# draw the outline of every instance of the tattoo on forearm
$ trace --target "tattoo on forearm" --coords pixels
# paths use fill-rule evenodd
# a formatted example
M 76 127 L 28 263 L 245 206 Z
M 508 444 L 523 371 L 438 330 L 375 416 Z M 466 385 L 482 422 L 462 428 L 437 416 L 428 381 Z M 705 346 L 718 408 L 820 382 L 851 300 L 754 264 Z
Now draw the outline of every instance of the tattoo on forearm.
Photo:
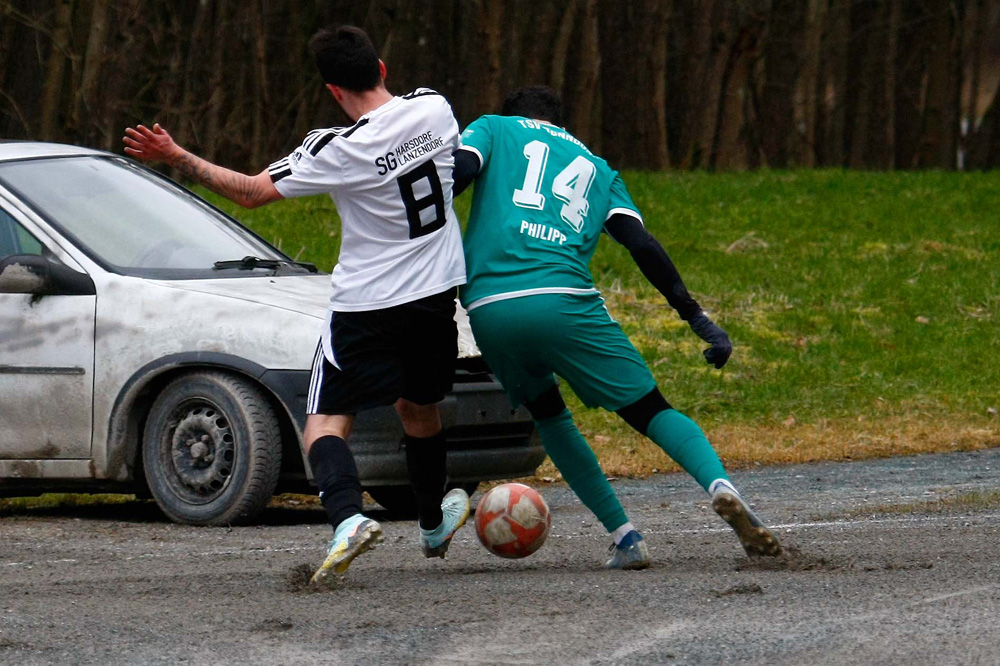
M 251 205 L 258 202 L 263 193 L 260 186 L 255 183 L 252 178 L 240 173 L 213 164 L 186 151 L 178 158 L 174 160 L 171 165 L 176 168 L 186 177 L 206 187 L 216 193 L 241 205 Z

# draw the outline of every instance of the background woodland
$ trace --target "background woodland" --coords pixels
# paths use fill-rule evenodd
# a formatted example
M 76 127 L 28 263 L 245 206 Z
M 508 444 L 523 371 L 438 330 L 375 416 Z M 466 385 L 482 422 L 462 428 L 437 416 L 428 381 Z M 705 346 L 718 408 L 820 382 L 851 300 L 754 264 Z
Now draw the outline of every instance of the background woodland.
M 463 127 L 480 114 L 495 111 L 509 88 L 545 82 L 563 94 L 567 127 L 618 168 L 730 170 L 819 166 L 875 169 L 1000 167 L 1000 0 L 427 0 L 310 0 L 0 0 L 0 138 L 60 141 L 118 151 L 125 125 L 160 121 L 180 143 L 214 161 L 252 172 L 297 146 L 308 130 L 347 122 L 324 89 L 307 50 L 308 39 L 320 25 L 350 23 L 370 33 L 388 67 L 387 87 L 397 94 L 425 85 L 447 94 Z

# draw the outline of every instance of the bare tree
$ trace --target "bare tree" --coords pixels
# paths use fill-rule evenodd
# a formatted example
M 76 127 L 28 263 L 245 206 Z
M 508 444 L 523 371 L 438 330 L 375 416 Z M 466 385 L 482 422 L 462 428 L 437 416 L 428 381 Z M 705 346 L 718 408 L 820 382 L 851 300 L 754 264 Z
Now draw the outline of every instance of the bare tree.
M 799 0 L 773 0 L 762 50 L 763 54 L 764 82 L 760 107 L 761 116 L 766 120 L 762 124 L 762 148 L 768 164 L 774 167 L 783 168 L 789 166 L 792 155 L 795 131 L 795 96 L 801 65 L 807 6 Z
M 848 84 L 846 90 L 846 103 L 851 115 L 845 129 L 848 165 L 855 168 L 891 168 L 893 156 L 888 128 L 890 113 L 888 82 L 888 69 L 891 57 L 887 50 L 891 5 L 880 0 L 852 0 L 850 15 L 850 36 L 848 60 Z
M 920 147 L 916 161 L 918 166 L 953 168 L 956 160 L 958 139 L 958 106 L 957 101 L 959 76 L 954 71 L 959 62 L 961 22 L 957 14 L 960 4 L 949 0 L 927 0 L 928 10 L 928 58 L 926 92 Z
M 765 27 L 765 4 L 761 2 L 748 2 L 738 5 L 725 6 L 726 16 L 722 25 L 733 35 L 730 41 L 721 78 L 717 112 L 708 164 L 711 169 L 745 169 L 753 162 L 750 134 L 752 130 L 749 114 L 753 106 L 753 86 L 752 73 L 759 57 L 759 46 Z
M 51 35 L 51 48 L 48 56 L 46 72 L 42 90 L 40 135 L 43 140 L 53 141 L 58 139 L 62 130 L 57 126 L 61 100 L 61 93 L 64 88 L 63 81 L 69 48 L 69 39 L 73 8 L 73 0 L 57 0 L 54 23 Z
M 598 14 L 600 42 L 603 119 L 603 150 L 608 160 L 617 165 L 628 164 L 640 167 L 658 169 L 667 167 L 669 163 L 666 134 L 666 65 L 668 4 L 660 0 L 630 0 L 622 3 L 598 3 Z M 635 39 L 621 40 L 623 34 L 633 34 Z M 631 102 L 637 99 L 644 100 L 640 105 Z
M 84 117 L 94 113 L 98 102 L 97 93 L 101 69 L 105 55 L 106 42 L 109 31 L 109 0 L 93 0 L 81 79 L 76 95 L 71 125 L 79 132 L 87 122 Z M 99 119 L 95 124 L 100 125 Z

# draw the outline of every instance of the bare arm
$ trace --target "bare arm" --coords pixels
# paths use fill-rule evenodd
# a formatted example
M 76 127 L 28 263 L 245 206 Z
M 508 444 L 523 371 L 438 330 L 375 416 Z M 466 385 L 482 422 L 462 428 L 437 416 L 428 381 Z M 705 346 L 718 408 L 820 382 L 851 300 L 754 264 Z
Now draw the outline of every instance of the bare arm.
M 127 128 L 123 140 L 128 155 L 146 160 L 161 162 L 177 169 L 185 176 L 218 194 L 246 208 L 254 208 L 281 199 L 280 193 L 276 190 L 266 169 L 255 176 L 246 175 L 211 163 L 193 154 L 176 144 L 165 129 L 154 123 L 152 130 L 140 124 L 135 128 Z

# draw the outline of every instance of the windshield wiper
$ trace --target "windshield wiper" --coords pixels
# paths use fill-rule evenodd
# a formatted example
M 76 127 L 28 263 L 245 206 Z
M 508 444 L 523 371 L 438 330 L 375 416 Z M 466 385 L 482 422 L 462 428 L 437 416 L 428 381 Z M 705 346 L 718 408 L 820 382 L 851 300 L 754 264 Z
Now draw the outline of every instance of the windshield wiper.
M 265 259 L 258 257 L 249 255 L 237 260 L 216 261 L 213 266 L 214 270 L 234 269 L 246 270 L 259 269 L 277 269 L 282 267 L 293 266 L 303 269 L 310 273 L 318 273 L 318 269 L 314 264 L 282 259 Z

